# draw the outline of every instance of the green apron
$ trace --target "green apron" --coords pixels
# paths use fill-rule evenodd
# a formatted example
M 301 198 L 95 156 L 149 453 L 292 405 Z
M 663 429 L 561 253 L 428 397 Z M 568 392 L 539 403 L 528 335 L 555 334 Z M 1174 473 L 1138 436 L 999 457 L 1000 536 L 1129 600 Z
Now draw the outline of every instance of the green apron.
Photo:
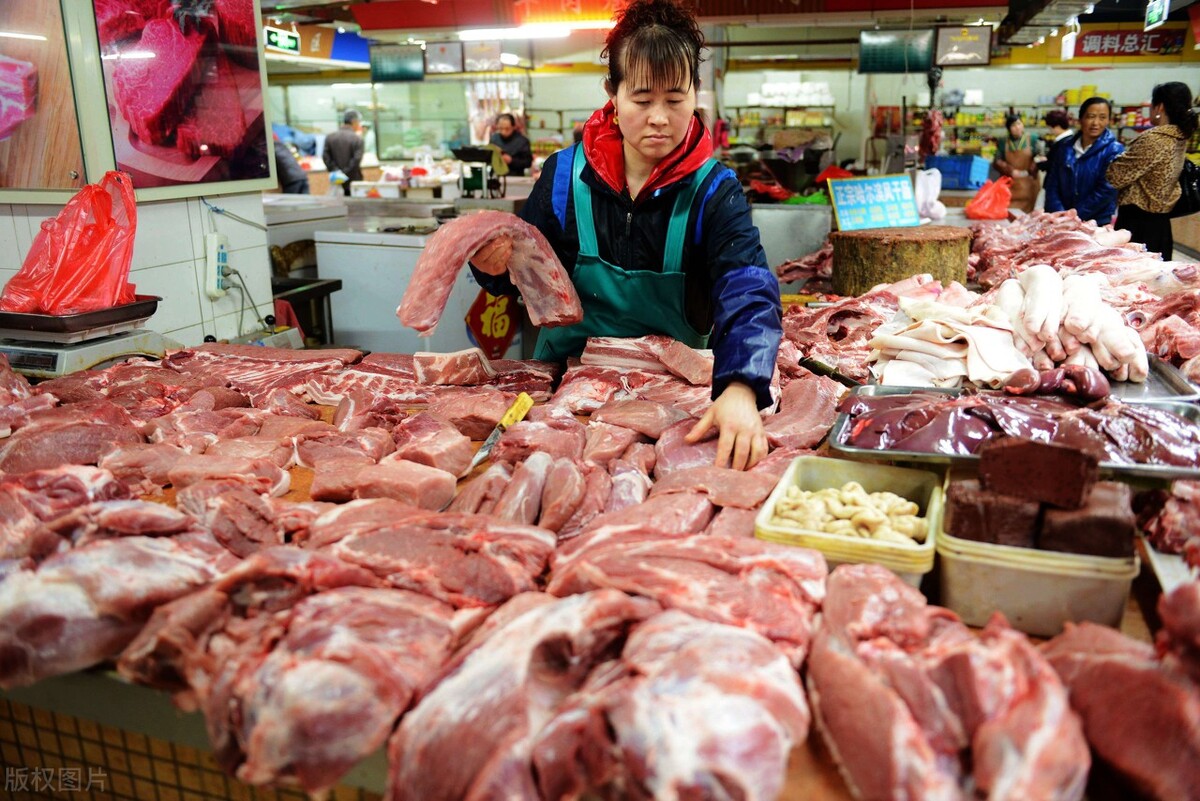
M 662 272 L 646 270 L 627 270 L 603 260 L 599 257 L 590 187 L 580 178 L 585 161 L 582 147 L 576 145 L 572 169 L 572 188 L 580 249 L 572 278 L 582 304 L 583 319 L 575 325 L 541 329 L 533 358 L 541 360 L 561 361 L 581 353 L 589 336 L 638 337 L 656 333 L 670 336 L 695 348 L 706 347 L 707 334 L 696 331 L 687 320 L 684 305 L 685 274 L 682 270 L 682 258 L 690 210 L 698 189 L 707 174 L 720 163 L 712 158 L 698 171 L 690 185 L 681 190 L 676 199 L 668 227 Z

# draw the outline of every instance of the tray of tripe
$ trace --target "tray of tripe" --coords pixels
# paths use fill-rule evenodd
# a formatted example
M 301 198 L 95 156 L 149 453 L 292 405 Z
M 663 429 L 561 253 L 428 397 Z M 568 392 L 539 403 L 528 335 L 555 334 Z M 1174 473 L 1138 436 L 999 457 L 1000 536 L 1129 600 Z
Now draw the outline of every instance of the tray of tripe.
M 830 448 L 846 457 L 972 467 L 984 442 L 1010 435 L 1060 443 L 1097 454 L 1102 472 L 1113 477 L 1158 480 L 1200 477 L 1200 406 L 1185 402 L 1154 400 L 1132 403 L 1111 399 L 1086 405 L 1056 396 L 1017 396 L 1003 393 L 870 385 L 856 388 L 838 404 L 838 415 L 829 436 Z

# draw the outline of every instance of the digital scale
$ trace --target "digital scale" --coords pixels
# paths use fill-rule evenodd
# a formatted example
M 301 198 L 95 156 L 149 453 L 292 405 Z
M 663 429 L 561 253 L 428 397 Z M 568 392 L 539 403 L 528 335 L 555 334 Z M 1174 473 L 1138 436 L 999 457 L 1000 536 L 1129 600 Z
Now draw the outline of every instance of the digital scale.
M 132 357 L 162 358 L 168 349 L 179 349 L 181 345 L 155 332 L 141 329 L 144 322 L 153 315 L 161 297 L 137 295 L 135 302 L 107 309 L 62 316 L 0 312 L 0 349 L 14 370 L 29 377 L 54 378 L 80 371 L 114 364 Z

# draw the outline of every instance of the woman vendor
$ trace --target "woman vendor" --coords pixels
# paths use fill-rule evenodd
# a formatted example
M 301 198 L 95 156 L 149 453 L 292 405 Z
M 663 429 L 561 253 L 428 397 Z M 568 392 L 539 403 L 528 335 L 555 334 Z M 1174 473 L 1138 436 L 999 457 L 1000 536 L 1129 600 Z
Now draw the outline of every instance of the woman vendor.
M 999 140 L 993 165 L 997 172 L 1012 179 L 1012 194 L 1011 207 L 1020 209 L 1027 213 L 1033 210 L 1041 187 L 1035 163 L 1036 136 L 1026 131 L 1019 115 L 1009 114 L 1005 120 L 1007 135 Z

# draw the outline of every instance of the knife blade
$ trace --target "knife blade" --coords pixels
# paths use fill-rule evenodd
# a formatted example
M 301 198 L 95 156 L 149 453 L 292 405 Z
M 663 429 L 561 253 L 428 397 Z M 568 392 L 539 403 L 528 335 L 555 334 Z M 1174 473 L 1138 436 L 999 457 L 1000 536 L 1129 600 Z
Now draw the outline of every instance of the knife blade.
M 503 433 L 518 421 L 522 420 L 533 405 L 533 400 L 527 393 L 521 392 L 513 403 L 504 414 L 499 422 L 480 447 L 472 459 L 470 466 L 471 471 L 487 459 L 493 447 Z
M 810 357 L 803 357 L 799 359 L 799 365 L 807 369 L 812 373 L 828 377 L 848 387 L 852 388 L 862 386 L 863 383 L 841 372 L 834 367 Z

